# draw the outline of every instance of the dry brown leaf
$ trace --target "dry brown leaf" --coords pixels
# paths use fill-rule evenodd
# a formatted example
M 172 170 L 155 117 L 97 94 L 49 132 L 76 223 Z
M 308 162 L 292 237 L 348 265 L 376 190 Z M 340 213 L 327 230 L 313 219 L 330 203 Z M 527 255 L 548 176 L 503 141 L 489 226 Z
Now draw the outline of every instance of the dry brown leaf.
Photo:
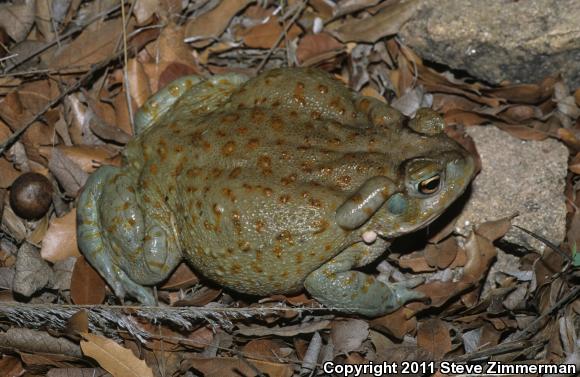
M 511 227 L 511 221 L 516 215 L 515 213 L 514 215 L 493 221 L 489 221 L 479 225 L 474 232 L 492 242 L 504 236 L 508 231 Z
M 402 339 L 405 335 L 415 331 L 417 324 L 417 319 L 412 315 L 416 312 L 408 308 L 402 307 L 394 312 L 374 319 L 370 323 L 371 327 L 384 331 L 398 339 Z
M 558 128 L 557 135 L 560 140 L 575 151 L 580 151 L 580 131 L 573 129 Z
M 425 259 L 429 266 L 436 267 L 440 269 L 444 269 L 451 265 L 451 264 L 455 259 L 457 255 L 458 247 L 454 237 L 449 237 L 444 241 L 440 243 L 434 244 L 428 244 L 426 248 L 424 253 Z
M 35 13 L 36 1 L 32 0 L 28 0 L 20 3 L 3 3 L 0 7 L 0 26 L 17 44 L 25 39 L 33 25 L 35 20 Z
M 463 282 L 464 281 L 454 282 L 433 281 L 421 285 L 413 289 L 426 295 L 430 299 L 430 303 L 428 304 L 421 302 L 409 302 L 406 306 L 416 312 L 432 307 L 439 307 L 443 305 L 452 298 L 471 288 L 474 284 Z
M 186 289 L 191 287 L 198 283 L 199 283 L 199 279 L 196 275 L 191 269 L 187 263 L 183 262 L 176 269 L 170 276 L 160 289 Z
M 278 326 L 271 327 L 257 326 L 247 326 L 239 324 L 238 327 L 238 333 L 247 336 L 257 336 L 276 335 L 286 337 L 295 336 L 301 334 L 310 333 L 323 330 L 329 328 L 331 322 L 328 320 L 320 320 L 316 321 L 313 321 L 302 324 L 282 327 Z
M 206 287 L 202 287 L 201 289 L 197 290 L 185 298 L 179 298 L 177 301 L 171 302 L 172 306 L 195 306 L 200 307 L 205 305 L 215 300 L 222 293 L 222 289 L 218 288 Z
M 300 39 L 296 53 L 297 60 L 301 66 L 310 66 L 335 56 L 341 53 L 345 50 L 345 46 L 339 42 L 327 33 L 323 32 L 316 34 L 308 34 Z
M 29 297 L 36 292 L 49 285 L 54 281 L 54 275 L 53 271 L 46 261 L 42 259 L 37 249 L 33 246 L 24 242 L 18 251 L 17 258 L 15 265 L 15 273 L 13 281 L 13 291 L 26 297 Z
M 4 189 L 9 188 L 12 184 L 22 173 L 14 168 L 13 164 L 8 161 L 3 157 L 0 157 L 0 189 Z
M 42 258 L 53 263 L 57 261 L 64 260 L 69 257 L 76 257 L 81 256 L 77 246 L 76 229 L 76 209 L 72 209 L 69 213 L 62 217 L 58 218 L 56 217 L 50 220 L 47 232 L 42 242 L 41 254 Z
M 469 111 L 455 110 L 451 110 L 444 115 L 444 120 L 447 125 L 455 125 L 455 124 L 467 126 L 472 126 L 481 125 L 489 122 L 494 119 L 488 116 L 480 114 L 476 112 Z
M 92 173 L 100 166 L 104 164 L 108 164 L 114 153 L 105 147 L 101 146 L 90 146 L 86 145 L 66 146 L 60 145 L 56 147 L 39 147 L 39 153 L 48 160 L 51 159 L 53 150 L 57 149 L 65 156 L 76 164 L 84 171 L 88 173 Z
M 332 322 L 332 326 L 330 334 L 332 340 L 335 348 L 335 354 L 347 354 L 360 348 L 363 342 L 367 340 L 369 333 L 369 322 L 358 319 L 348 319 L 346 320 L 336 320 Z
M 464 268 L 464 274 L 460 282 L 471 283 L 476 283 L 485 276 L 495 257 L 497 252 L 491 241 L 473 232 L 468 238 L 464 248 L 467 253 L 468 260 Z
M 417 344 L 421 347 L 429 351 L 435 360 L 440 360 L 445 354 L 451 350 L 452 344 L 449 329 L 446 323 L 439 319 L 431 319 L 419 324 L 419 327 L 417 333 Z
M 84 185 L 89 175 L 79 166 L 58 149 L 53 149 L 48 166 L 51 172 L 70 197 L 76 197 L 79 191 Z
M 329 28 L 330 33 L 334 35 L 342 42 L 362 42 L 373 43 L 384 37 L 398 33 L 400 29 L 415 12 L 419 4 L 418 0 L 412 0 L 408 1 L 400 1 L 384 8 L 379 12 L 373 16 L 361 19 L 357 18 L 350 19 L 334 29 L 332 23 Z
M 172 23 L 171 23 L 163 29 L 157 41 L 158 47 L 158 53 L 152 56 L 160 56 L 163 62 L 185 65 L 189 70 L 190 74 L 199 74 L 200 72 L 195 63 L 194 55 L 190 46 L 183 42 L 185 37 L 185 29 Z
M 122 31 L 123 25 L 120 18 L 116 18 L 102 23 L 99 28 L 98 32 L 86 28 L 80 35 L 59 51 L 52 57 L 48 63 L 49 68 L 57 70 L 73 66 L 82 67 L 86 67 L 109 58 L 113 53 Z
M 250 28 L 238 31 L 238 37 L 243 39 L 245 45 L 250 48 L 268 49 L 274 47 L 279 37 L 283 32 L 283 28 L 279 23 L 277 17 L 271 17 L 268 22 L 256 25 Z M 298 36 L 302 31 L 297 25 L 293 24 L 288 31 L 286 36 L 287 40 L 292 40 Z
M 502 130 L 507 132 L 513 136 L 523 140 L 532 140 L 541 141 L 547 139 L 550 135 L 549 133 L 526 126 L 522 125 L 513 125 L 503 124 L 497 123 L 496 126 Z
M 19 358 L 7 355 L 4 355 L 0 360 L 0 370 L 7 376 L 19 376 L 24 375 L 25 371 L 21 362 Z
M 233 16 L 245 8 L 253 0 L 230 0 L 220 2 L 214 9 L 191 20 L 185 25 L 185 38 L 193 43 L 194 47 L 198 48 L 207 47 L 211 42 L 222 34 L 230 22 Z
M 138 359 L 130 350 L 123 347 L 112 340 L 98 335 L 83 332 L 82 336 L 84 339 L 81 343 L 81 347 L 83 354 L 96 360 L 100 366 L 116 377 L 153 377 L 153 373 L 150 367 L 146 365 L 145 361 Z
M 136 104 L 136 108 L 141 107 L 150 96 L 152 93 L 147 74 L 146 74 L 142 63 L 136 59 L 132 59 L 128 61 L 127 69 L 128 83 L 131 97 Z M 118 95 L 117 97 L 126 97 L 124 92 Z M 118 107 L 114 107 L 117 113 L 119 111 Z
M 515 84 L 498 88 L 484 89 L 481 91 L 484 93 L 496 97 L 505 99 L 515 103 L 530 104 L 536 104 L 550 97 L 553 91 L 548 87 L 542 87 L 541 85 L 533 84 Z
M 101 368 L 83 368 L 73 367 L 67 368 L 61 367 L 63 368 L 52 368 L 47 372 L 46 377 L 112 377 L 112 375 L 105 370 Z
M 410 269 L 414 272 L 428 272 L 435 271 L 434 266 L 429 265 L 426 259 L 423 251 L 416 251 L 411 253 L 402 255 L 398 259 L 399 266 L 406 269 Z
M 161 4 L 160 0 L 137 0 L 133 9 L 133 13 L 139 25 L 143 25 L 147 23 L 154 15 L 159 9 Z
M 242 349 L 242 353 L 244 357 L 261 360 L 271 360 L 277 358 L 288 356 L 289 355 L 284 355 L 289 352 L 284 350 L 289 348 L 282 340 L 278 339 L 254 339 L 247 343 Z
M 257 376 L 256 369 L 265 374 L 271 377 L 289 377 L 293 375 L 293 370 L 292 365 L 258 360 L 251 360 L 243 361 L 237 358 L 225 357 L 213 358 L 194 358 L 186 360 L 184 363 L 188 368 L 193 368 L 201 372 L 206 377 L 238 377 L 243 376 L 250 377 Z M 254 368 L 250 367 L 248 363 L 254 366 Z
M 72 334 L 78 335 L 82 333 L 87 333 L 89 330 L 89 322 L 87 310 L 81 309 L 74 314 L 67 320 L 67 324 L 66 329 L 67 333 Z
M 105 298 L 105 283 L 101 276 L 91 267 L 83 256 L 77 258 L 73 272 L 71 282 L 71 297 L 74 303 L 81 305 L 97 305 L 102 303 Z

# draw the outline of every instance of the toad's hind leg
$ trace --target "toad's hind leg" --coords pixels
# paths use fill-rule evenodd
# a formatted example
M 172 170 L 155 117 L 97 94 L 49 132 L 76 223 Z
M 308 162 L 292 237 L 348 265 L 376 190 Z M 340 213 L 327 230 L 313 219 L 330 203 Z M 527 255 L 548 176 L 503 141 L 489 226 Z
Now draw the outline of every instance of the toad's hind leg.
M 173 238 L 169 235 L 171 230 L 164 226 L 153 216 L 144 217 L 136 199 L 135 192 L 131 177 L 115 167 L 106 166 L 101 168 L 91 175 L 79 199 L 78 208 L 78 243 L 86 258 L 99 272 L 111 286 L 118 297 L 123 298 L 127 293 L 143 303 L 153 305 L 155 300 L 149 289 L 142 286 L 156 283 L 166 278 L 181 259 Z
M 386 284 L 381 282 L 372 276 L 352 269 L 360 266 L 370 259 L 362 257 L 365 253 L 379 255 L 386 245 L 384 241 L 378 240 L 372 246 L 359 243 L 353 245 L 310 274 L 305 280 L 304 285 L 308 292 L 317 300 L 329 308 L 336 308 L 343 312 L 362 314 L 368 316 L 378 316 L 394 311 L 409 301 L 426 298 L 422 293 L 409 289 L 417 285 L 417 281 Z M 361 259 L 367 259 L 361 263 Z

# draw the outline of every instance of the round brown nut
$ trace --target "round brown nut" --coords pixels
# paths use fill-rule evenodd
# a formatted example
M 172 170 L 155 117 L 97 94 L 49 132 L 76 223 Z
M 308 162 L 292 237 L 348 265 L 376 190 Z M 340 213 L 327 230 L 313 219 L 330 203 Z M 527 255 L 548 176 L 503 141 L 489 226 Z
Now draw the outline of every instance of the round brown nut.
M 38 219 L 44 215 L 49 209 L 52 199 L 52 186 L 50 182 L 44 175 L 36 173 L 24 173 L 13 182 L 10 193 L 10 206 L 17 215 L 27 220 L 31 220 Z

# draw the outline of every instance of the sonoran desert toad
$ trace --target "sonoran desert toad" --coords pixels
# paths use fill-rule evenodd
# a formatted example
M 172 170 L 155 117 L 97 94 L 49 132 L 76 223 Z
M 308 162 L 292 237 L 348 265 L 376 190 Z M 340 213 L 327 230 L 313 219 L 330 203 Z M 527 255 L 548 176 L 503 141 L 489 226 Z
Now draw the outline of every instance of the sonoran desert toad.
M 239 74 L 218 75 L 206 80 L 192 75 L 177 80 L 150 98 L 135 116 L 136 137 L 125 147 L 122 167 L 104 166 L 91 175 L 78 201 L 78 241 L 82 252 L 121 298 L 128 294 L 147 304 L 156 303 L 150 287 L 164 280 L 184 257 L 197 272 L 227 288 L 253 295 L 288 294 L 304 288 L 322 304 L 347 312 L 373 316 L 391 312 L 410 300 L 423 298 L 409 282 L 386 284 L 356 269 L 380 257 L 392 239 L 425 226 L 442 213 L 466 188 L 474 173 L 474 159 L 460 145 L 445 135 L 443 118 L 429 109 L 420 109 L 412 120 L 377 99 L 360 96 L 323 71 L 307 68 L 285 68 L 270 71 L 251 79 Z

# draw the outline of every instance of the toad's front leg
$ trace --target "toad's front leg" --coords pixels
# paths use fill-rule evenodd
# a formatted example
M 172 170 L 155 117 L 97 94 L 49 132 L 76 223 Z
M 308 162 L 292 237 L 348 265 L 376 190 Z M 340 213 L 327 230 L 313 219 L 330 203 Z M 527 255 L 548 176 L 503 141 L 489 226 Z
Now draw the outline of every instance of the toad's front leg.
M 376 255 L 382 252 L 386 246 L 386 241 L 378 238 L 373 245 L 358 243 L 353 245 L 310 274 L 304 282 L 305 287 L 312 296 L 328 308 L 334 308 L 347 313 L 356 313 L 368 316 L 378 316 L 394 311 L 409 301 L 426 298 L 422 293 L 409 289 L 417 285 L 417 280 L 390 284 L 382 283 L 373 276 L 351 269 L 360 267 L 365 255 Z
M 132 177 L 116 167 L 104 166 L 93 173 L 87 182 L 79 200 L 77 208 L 78 243 L 81 250 L 89 262 L 104 278 L 118 297 L 123 298 L 127 293 L 145 304 L 152 305 L 156 303 L 150 289 L 141 286 L 155 284 L 165 279 L 182 258 L 169 226 L 155 216 L 144 216 L 141 208 L 138 203 L 135 187 Z

